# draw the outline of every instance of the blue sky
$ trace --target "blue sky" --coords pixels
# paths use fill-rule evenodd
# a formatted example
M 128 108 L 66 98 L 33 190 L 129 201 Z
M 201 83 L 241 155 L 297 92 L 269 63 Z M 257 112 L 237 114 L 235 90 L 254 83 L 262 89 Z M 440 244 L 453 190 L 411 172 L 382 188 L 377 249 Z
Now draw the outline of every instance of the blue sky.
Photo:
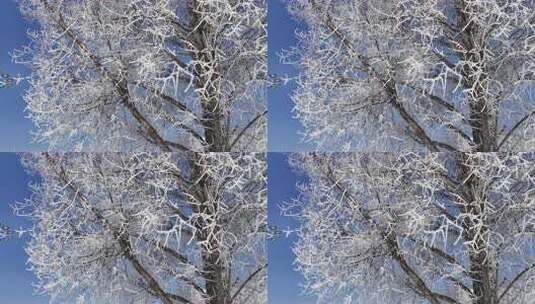
M 0 303 L 33 304 L 42 304 L 47 303 L 47 298 L 35 294 L 32 284 L 36 282 L 36 279 L 32 272 L 28 271 L 26 263 L 27 256 L 23 248 L 28 239 L 25 235 L 21 238 L 16 236 L 10 239 L 0 242 Z M 0 153 L 0 221 L 14 229 L 28 227 L 29 223 L 25 218 L 19 217 L 14 215 L 10 206 L 17 202 L 22 202 L 31 195 L 28 186 L 31 182 L 35 182 L 37 177 L 28 175 L 20 163 L 19 156 L 13 153 Z
M 27 82 L 21 82 L 20 86 L 16 86 L 6 89 L 0 89 L 0 151 L 8 152 L 17 151 L 33 151 L 43 149 L 43 145 L 32 143 L 31 137 L 31 132 L 33 128 L 33 123 L 25 117 L 24 110 L 25 106 L 22 96 L 27 87 Z M 19 49 L 28 44 L 27 32 L 31 25 L 20 14 L 17 3 L 13 0 L 0 0 L 0 71 L 15 76 L 19 75 L 23 76 L 27 76 L 29 71 L 25 66 L 13 63 L 10 54 L 15 49 Z
M 300 285 L 303 280 L 302 275 L 295 270 L 294 260 L 294 256 L 291 248 L 293 243 L 297 240 L 294 232 L 287 237 L 283 237 L 268 241 L 268 295 L 270 304 L 303 304 L 314 303 L 313 297 L 303 295 Z M 284 153 L 268 153 L 268 219 L 270 226 L 274 226 L 284 230 L 293 230 L 298 226 L 298 222 L 293 218 L 287 217 L 281 215 L 280 205 L 285 202 L 289 202 L 298 195 L 295 184 L 304 182 L 305 177 L 298 174 L 289 166 L 287 159 L 288 155 Z
M 269 304 L 306 304 L 315 302 L 313 297 L 304 295 L 300 286 L 303 281 L 302 275 L 295 270 L 294 257 L 291 247 L 296 240 L 296 234 L 290 234 L 289 237 L 284 237 L 268 241 L 268 258 L 269 262 L 268 283 Z M 290 97 L 292 92 L 296 87 L 294 82 L 289 82 L 287 85 L 273 88 L 268 91 L 268 151 L 273 152 L 292 152 L 313 151 L 313 146 L 302 141 L 299 134 L 302 130 L 302 125 L 292 116 L 293 103 Z M 296 174 L 290 167 L 287 161 L 287 153 L 268 153 L 268 220 L 270 225 L 283 229 L 291 230 L 299 226 L 295 219 L 287 217 L 281 215 L 280 205 L 297 197 L 296 184 L 302 182 L 304 177 Z M 284 49 L 297 45 L 296 32 L 304 30 L 303 25 L 289 15 L 286 9 L 286 1 L 278 0 L 270 0 L 268 6 L 268 63 L 269 73 L 281 76 L 295 76 L 298 72 L 295 67 L 281 63 L 278 54 Z
M 288 152 L 313 151 L 313 145 L 302 142 L 300 133 L 303 129 L 301 124 L 297 120 L 293 118 L 292 110 L 294 105 L 290 98 L 292 92 L 296 87 L 295 82 L 291 81 L 287 85 L 271 88 L 268 92 L 268 150 L 271 152 Z M 281 63 L 278 54 L 283 50 L 297 45 L 297 40 L 295 36 L 296 31 L 304 31 L 304 25 L 289 15 L 286 9 L 286 1 L 280 0 L 270 0 L 268 3 L 268 65 L 269 73 L 281 76 L 295 76 L 298 71 L 294 66 Z

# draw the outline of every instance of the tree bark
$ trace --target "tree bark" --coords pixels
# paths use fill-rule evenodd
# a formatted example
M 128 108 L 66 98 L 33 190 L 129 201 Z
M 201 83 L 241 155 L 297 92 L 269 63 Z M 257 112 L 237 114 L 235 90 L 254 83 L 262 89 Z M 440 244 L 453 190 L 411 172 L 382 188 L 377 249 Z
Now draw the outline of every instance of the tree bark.
M 488 224 L 485 216 L 486 210 L 486 188 L 481 180 L 471 174 L 471 166 L 470 161 L 465 154 L 460 154 L 459 161 L 461 168 L 461 178 L 467 182 L 463 185 L 470 201 L 462 212 L 472 215 L 470 219 L 465 219 L 463 224 L 465 231 L 465 241 L 473 243 L 467 246 L 470 266 L 470 275 L 474 297 L 472 304 L 493 304 L 497 303 L 497 290 L 495 287 L 495 279 L 496 267 L 490 259 L 488 253 L 488 242 L 487 238 L 488 232 Z
M 496 120 L 496 114 L 493 106 L 486 91 L 487 87 L 487 77 L 485 72 L 484 59 L 485 54 L 484 49 L 485 41 L 481 37 L 483 34 L 480 29 L 472 22 L 466 13 L 468 8 L 464 0 L 458 0 L 456 6 L 458 18 L 457 28 L 464 29 L 460 34 L 458 43 L 464 48 L 458 51 L 461 61 L 470 62 L 463 67 L 466 86 L 472 89 L 469 97 L 470 101 L 470 121 L 472 129 L 473 140 L 476 146 L 475 149 L 478 152 L 495 152 L 497 148 L 496 128 L 495 124 Z
M 193 54 L 193 59 L 204 64 L 198 64 L 194 67 L 196 76 L 199 78 L 199 89 L 203 87 L 203 92 L 200 97 L 203 114 L 202 115 L 205 139 L 208 145 L 207 152 L 225 152 L 230 148 L 228 136 L 224 135 L 223 121 L 224 117 L 223 108 L 221 104 L 221 95 L 220 90 L 221 83 L 220 68 L 216 60 L 217 53 L 207 40 L 207 37 L 211 37 L 213 30 L 210 25 L 206 23 L 202 19 L 198 12 L 202 10 L 197 1 L 193 1 L 190 9 L 192 16 L 189 27 L 197 29 L 192 35 L 191 42 L 197 50 Z
M 199 159 L 195 157 L 191 163 L 193 180 L 198 180 L 196 193 L 197 199 L 200 203 L 198 206 L 194 206 L 197 212 L 207 215 L 207 219 L 200 219 L 195 223 L 200 239 L 204 242 L 201 249 L 203 265 L 203 273 L 206 284 L 207 304 L 231 304 L 231 296 L 229 278 L 227 275 L 228 267 L 220 255 L 220 246 L 218 237 L 220 229 L 218 221 L 218 206 L 210 197 L 209 193 L 214 184 L 206 174 L 203 174 L 202 169 L 199 165 Z

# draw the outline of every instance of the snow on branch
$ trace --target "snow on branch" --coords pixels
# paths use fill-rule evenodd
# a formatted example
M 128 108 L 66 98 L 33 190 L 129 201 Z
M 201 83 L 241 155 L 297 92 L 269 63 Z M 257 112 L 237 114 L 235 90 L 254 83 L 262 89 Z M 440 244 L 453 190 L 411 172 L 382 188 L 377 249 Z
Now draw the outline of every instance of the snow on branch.
M 305 138 L 328 150 L 395 151 L 402 149 L 414 149 L 428 151 L 531 151 L 535 146 L 535 103 L 534 94 L 535 56 L 534 1 L 440 0 L 421 1 L 417 0 L 291 0 L 289 6 L 290 12 L 305 23 L 307 30 L 298 34 L 299 45 L 281 54 L 283 62 L 297 65 L 301 71 L 293 98 L 297 117 L 305 127 Z
M 27 154 L 24 161 L 27 167 L 39 171 L 43 181 L 35 187 L 33 197 L 18 209 L 28 214 L 34 224 L 30 232 L 31 240 L 27 249 L 31 269 L 39 279 L 38 290 L 49 294 L 54 302 L 101 303 L 180 303 L 211 304 L 232 303 L 266 303 L 266 254 L 264 244 L 266 233 L 266 167 L 264 154 L 217 153 L 197 154 L 193 153 L 157 154 L 138 153 L 128 154 L 115 153 L 65 154 Z
M 36 138 L 59 150 L 105 151 L 263 151 L 266 140 L 266 115 L 265 86 L 267 81 L 266 52 L 266 5 L 264 1 L 176 0 L 105 1 L 101 0 L 68 1 L 48 0 L 22 0 L 21 11 L 40 25 L 40 29 L 30 34 L 31 45 L 14 53 L 16 62 L 27 64 L 33 71 L 30 88 L 25 97 L 30 117 L 38 127 Z
M 535 230 L 535 157 L 534 153 L 516 154 L 475 153 L 471 154 L 439 153 L 431 154 L 403 153 L 399 155 L 376 153 L 344 153 L 295 155 L 292 159 L 293 166 L 308 174 L 310 181 L 300 186 L 301 196 L 286 207 L 288 213 L 297 217 L 302 224 L 295 250 L 298 268 L 306 278 L 306 290 L 318 295 L 320 303 L 346 302 L 351 303 L 397 303 L 401 302 L 497 304 L 502 303 L 532 303 L 535 278 L 534 234 Z

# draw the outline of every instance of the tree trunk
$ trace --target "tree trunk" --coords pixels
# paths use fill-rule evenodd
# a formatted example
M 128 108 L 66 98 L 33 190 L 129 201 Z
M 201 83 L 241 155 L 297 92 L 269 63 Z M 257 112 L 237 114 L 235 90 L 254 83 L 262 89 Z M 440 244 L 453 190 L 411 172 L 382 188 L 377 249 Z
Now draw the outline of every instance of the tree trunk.
M 490 258 L 488 254 L 488 225 L 486 217 L 486 206 L 485 202 L 487 199 L 486 188 L 481 180 L 471 174 L 471 166 L 477 166 L 481 164 L 472 164 L 465 154 L 461 154 L 459 158 L 459 164 L 461 167 L 461 178 L 466 181 L 463 187 L 469 201 L 466 207 L 462 207 L 462 212 L 466 214 L 471 214 L 470 218 L 465 219 L 463 223 L 463 229 L 466 231 L 465 236 L 465 241 L 469 242 L 473 245 L 467 245 L 470 267 L 470 275 L 474 297 L 472 303 L 475 304 L 497 304 L 497 291 L 495 281 L 496 266 Z
M 227 275 L 227 271 L 228 267 L 220 255 L 219 235 L 220 229 L 218 221 L 218 207 L 213 200 L 210 200 L 210 188 L 215 184 L 202 171 L 198 164 L 199 160 L 194 157 L 194 160 L 190 162 L 193 180 L 198 180 L 196 195 L 198 200 L 201 204 L 198 206 L 194 206 L 195 211 L 207 215 L 207 219 L 199 219 L 195 224 L 200 239 L 205 242 L 201 247 L 204 278 L 206 286 L 207 304 L 231 304 L 230 287 L 228 283 L 229 279 Z M 216 221 L 215 225 L 213 221 Z
M 223 152 L 228 151 L 228 145 L 226 140 L 226 136 L 223 132 L 223 126 L 221 121 L 223 117 L 222 108 L 218 101 L 219 97 L 215 90 L 210 90 L 210 97 L 203 101 L 202 105 L 204 114 L 203 116 L 205 132 L 205 138 L 208 145 L 208 152 Z
M 475 152 L 492 152 L 496 150 L 496 128 L 495 124 L 496 114 L 486 92 L 487 79 L 484 70 L 484 42 L 480 35 L 482 34 L 479 28 L 472 22 L 467 14 L 468 8 L 464 0 L 457 0 L 458 27 L 464 29 L 460 36 L 460 43 L 464 49 L 460 51 L 460 59 L 468 63 L 464 68 L 464 76 L 466 83 L 466 87 L 472 89 L 470 96 L 470 121 L 472 128 L 472 134 L 475 145 Z M 485 212 L 486 190 L 483 182 L 471 174 L 471 166 L 476 164 L 470 164 L 466 154 L 462 154 L 459 160 L 462 174 L 461 178 L 466 181 L 463 187 L 468 199 L 468 205 L 461 211 L 471 215 L 471 218 L 465 219 L 463 225 L 466 232 L 465 239 L 473 245 L 468 245 L 470 268 L 470 275 L 472 283 L 473 297 L 473 304 L 495 304 L 497 297 L 493 282 L 495 272 L 495 268 L 489 259 L 487 239 L 488 235 L 488 226 L 486 222 Z
M 470 98 L 470 122 L 472 129 L 473 140 L 476 145 L 476 151 L 481 152 L 492 152 L 496 151 L 496 113 L 487 93 L 487 78 L 484 65 L 484 58 L 485 54 L 483 50 L 485 43 L 482 32 L 470 19 L 466 12 L 468 9 L 464 0 L 457 0 L 458 28 L 464 29 L 459 37 L 458 43 L 464 48 L 458 51 L 461 60 L 471 64 L 465 64 L 463 76 L 465 80 L 465 87 L 471 89 Z
M 224 135 L 223 118 L 224 120 L 223 105 L 221 104 L 220 81 L 220 68 L 217 62 L 217 54 L 207 37 L 211 36 L 213 29 L 206 22 L 201 21 L 203 17 L 196 11 L 203 9 L 196 1 L 193 1 L 190 8 L 192 16 L 190 23 L 190 28 L 196 28 L 196 32 L 191 38 L 191 42 L 197 49 L 193 56 L 195 60 L 204 63 L 195 65 L 195 73 L 199 80 L 198 87 L 204 89 L 200 97 L 203 114 L 203 123 L 205 139 L 208 145 L 207 152 L 228 152 L 229 146 L 228 136 Z
M 470 254 L 470 271 L 471 273 L 474 296 L 473 304 L 495 304 L 496 297 L 495 290 L 492 283 L 492 273 L 494 272 L 489 264 L 489 262 L 486 258 L 486 253 L 482 252 L 476 253 L 474 252 Z
M 228 287 L 226 283 L 225 268 L 221 264 L 219 253 L 204 253 L 203 256 L 204 266 L 204 270 L 206 273 L 206 290 L 208 297 L 206 304 L 230 304 L 230 295 Z

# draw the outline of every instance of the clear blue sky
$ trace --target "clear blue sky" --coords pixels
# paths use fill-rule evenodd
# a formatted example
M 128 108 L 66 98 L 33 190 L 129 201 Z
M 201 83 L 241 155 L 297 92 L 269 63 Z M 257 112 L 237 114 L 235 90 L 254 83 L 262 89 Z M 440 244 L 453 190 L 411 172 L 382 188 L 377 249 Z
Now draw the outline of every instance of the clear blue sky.
M 0 242 L 0 303 L 11 304 L 41 304 L 48 303 L 47 298 L 35 294 L 32 284 L 36 282 L 36 279 L 32 272 L 28 271 L 26 263 L 27 256 L 24 250 L 24 245 L 28 240 L 26 236 L 20 238 L 16 236 L 10 239 Z M 10 206 L 16 202 L 22 202 L 31 195 L 28 186 L 31 182 L 37 181 L 37 177 L 28 175 L 20 163 L 19 155 L 12 153 L 0 153 L 0 221 L 14 229 L 28 227 L 30 223 L 24 218 L 14 215 Z
M 292 245 L 296 240 L 296 234 L 292 233 L 288 237 L 284 237 L 268 241 L 268 296 L 270 304 L 310 304 L 315 303 L 315 298 L 303 295 L 300 284 L 304 281 L 301 274 L 295 271 L 294 256 L 291 249 Z M 293 230 L 298 226 L 298 222 L 294 219 L 281 215 L 280 205 L 285 202 L 290 202 L 293 198 L 297 198 L 296 184 L 301 183 L 305 181 L 305 177 L 297 174 L 294 171 L 289 165 L 287 159 L 288 155 L 284 153 L 268 153 L 268 216 L 269 224 L 283 230 Z
M 25 117 L 24 110 L 25 106 L 22 96 L 27 87 L 27 82 L 22 82 L 19 86 L 15 86 L 7 89 L 0 89 L 0 151 L 7 152 L 33 151 L 43 149 L 43 145 L 32 143 L 31 130 L 33 129 L 33 125 L 31 121 Z M 27 76 L 29 71 L 25 66 L 13 63 L 10 54 L 15 49 L 19 49 L 28 44 L 27 32 L 31 25 L 21 15 L 15 0 L 0 0 L 0 71 L 3 73 L 8 73 L 13 76 Z

